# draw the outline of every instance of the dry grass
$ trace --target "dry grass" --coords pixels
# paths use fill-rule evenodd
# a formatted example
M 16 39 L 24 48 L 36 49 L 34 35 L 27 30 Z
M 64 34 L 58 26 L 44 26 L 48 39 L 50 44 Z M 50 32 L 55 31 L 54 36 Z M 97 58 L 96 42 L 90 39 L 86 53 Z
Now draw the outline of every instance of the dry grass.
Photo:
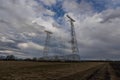
M 102 63 L 92 62 L 88 62 L 72 63 L 56 62 L 32 62 L 18 61 L 20 62 L 14 61 L 0 61 L 0 80 L 54 80 L 58 79 L 62 77 L 68 76 L 72 74 L 74 74 L 78 72 L 81 72 L 88 69 L 98 65 Z

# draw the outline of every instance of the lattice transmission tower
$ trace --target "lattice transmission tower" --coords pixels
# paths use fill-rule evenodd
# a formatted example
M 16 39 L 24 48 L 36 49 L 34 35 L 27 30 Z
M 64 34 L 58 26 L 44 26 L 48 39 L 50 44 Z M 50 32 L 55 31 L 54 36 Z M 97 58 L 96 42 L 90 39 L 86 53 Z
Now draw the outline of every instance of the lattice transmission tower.
M 46 38 L 44 48 L 43 53 L 44 57 L 48 57 L 49 45 L 52 32 L 45 30 L 46 34 Z
M 77 42 L 75 30 L 74 25 L 75 20 L 73 19 L 68 15 L 67 16 L 69 19 L 71 26 L 71 42 L 70 40 L 72 48 L 72 53 L 75 54 L 79 54 L 79 51 Z

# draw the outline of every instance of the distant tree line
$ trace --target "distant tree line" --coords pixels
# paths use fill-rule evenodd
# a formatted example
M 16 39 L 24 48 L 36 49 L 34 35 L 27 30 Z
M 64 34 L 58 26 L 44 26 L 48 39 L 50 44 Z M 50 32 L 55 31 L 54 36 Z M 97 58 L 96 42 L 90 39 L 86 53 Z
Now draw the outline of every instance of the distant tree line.
M 79 61 L 75 61 L 62 59 L 60 60 L 58 56 L 53 56 L 53 58 L 45 57 L 44 59 L 43 57 L 39 58 L 35 57 L 31 58 L 27 58 L 23 59 L 24 58 L 19 58 L 13 55 L 8 55 L 6 56 L 0 56 L 0 60 L 3 61 L 37 61 L 44 62 L 42 61 L 52 62 L 50 61 L 57 62 L 79 62 Z M 99 62 L 97 61 L 102 62 L 107 62 L 105 61 L 111 62 L 115 62 L 111 60 L 80 60 L 81 63 L 82 62 L 97 62 L 95 61 Z M 120 61 L 119 60 L 119 62 L 120 62 Z
M 19 58 L 13 55 L 9 55 L 5 56 L 0 56 L 0 60 L 11 61 L 37 61 L 37 58 L 36 57 L 32 58 L 24 58 L 26 59 Z
M 0 60 L 3 61 L 1 60 L 6 61 L 42 61 L 40 62 L 45 61 L 50 62 L 48 61 L 52 62 L 50 61 L 56 62 L 60 61 L 61 62 L 68 62 L 75 61 L 80 62 L 77 60 L 70 60 L 68 55 L 67 57 L 61 56 L 62 57 L 55 55 L 51 57 L 42 57 L 38 58 L 36 57 L 30 58 L 26 58 L 22 59 L 24 58 L 19 58 L 14 55 L 8 55 L 6 56 L 0 56 Z
M 55 61 L 53 59 L 49 59 L 49 60 L 45 58 L 39 58 L 35 57 L 31 58 L 26 58 L 22 59 L 24 58 L 19 58 L 14 55 L 8 55 L 6 56 L 0 56 L 0 60 L 3 61 Z M 55 57 L 58 62 L 56 55 Z
M 60 61 L 57 56 L 53 56 L 52 58 L 46 57 L 45 58 L 41 57 L 39 58 L 35 57 L 31 58 L 27 58 L 23 59 L 24 58 L 19 58 L 13 55 L 8 55 L 6 56 L 0 56 L 0 60 L 3 61 Z
M 16 59 L 14 55 L 9 55 L 5 56 L 0 56 L 0 60 L 15 60 Z

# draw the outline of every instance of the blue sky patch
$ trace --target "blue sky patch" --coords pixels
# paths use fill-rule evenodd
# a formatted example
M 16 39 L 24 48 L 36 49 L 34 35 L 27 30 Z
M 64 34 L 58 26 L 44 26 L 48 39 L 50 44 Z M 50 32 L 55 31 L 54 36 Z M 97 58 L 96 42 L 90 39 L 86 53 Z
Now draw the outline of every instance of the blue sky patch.
M 106 9 L 106 4 L 107 4 L 105 0 L 85 0 L 92 5 L 95 12 L 100 12 Z
M 66 12 L 62 9 L 62 5 L 63 1 L 57 1 L 57 3 L 51 6 L 45 5 L 42 1 L 38 0 L 34 0 L 36 1 L 41 5 L 47 9 L 52 11 L 56 13 L 55 14 L 53 17 L 60 25 L 61 23 L 61 19 L 60 21 L 59 17 L 63 17 L 65 13 Z M 47 16 L 46 14 L 45 16 Z M 59 19 L 59 20 L 58 21 L 58 19 Z

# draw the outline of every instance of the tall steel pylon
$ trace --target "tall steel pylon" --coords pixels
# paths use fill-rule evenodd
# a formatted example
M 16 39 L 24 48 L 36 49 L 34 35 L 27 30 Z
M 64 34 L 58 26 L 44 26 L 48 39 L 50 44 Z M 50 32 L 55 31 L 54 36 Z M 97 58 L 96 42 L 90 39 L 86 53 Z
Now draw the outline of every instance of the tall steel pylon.
M 49 45 L 52 32 L 45 30 L 47 36 L 46 37 L 44 48 L 43 53 L 44 57 L 47 57 L 48 55 Z
M 74 26 L 73 22 L 75 22 L 75 20 L 74 20 L 68 15 L 66 16 L 69 18 L 71 26 L 71 40 L 72 52 L 74 54 L 78 54 L 79 52 L 78 46 L 77 43 L 76 35 Z

